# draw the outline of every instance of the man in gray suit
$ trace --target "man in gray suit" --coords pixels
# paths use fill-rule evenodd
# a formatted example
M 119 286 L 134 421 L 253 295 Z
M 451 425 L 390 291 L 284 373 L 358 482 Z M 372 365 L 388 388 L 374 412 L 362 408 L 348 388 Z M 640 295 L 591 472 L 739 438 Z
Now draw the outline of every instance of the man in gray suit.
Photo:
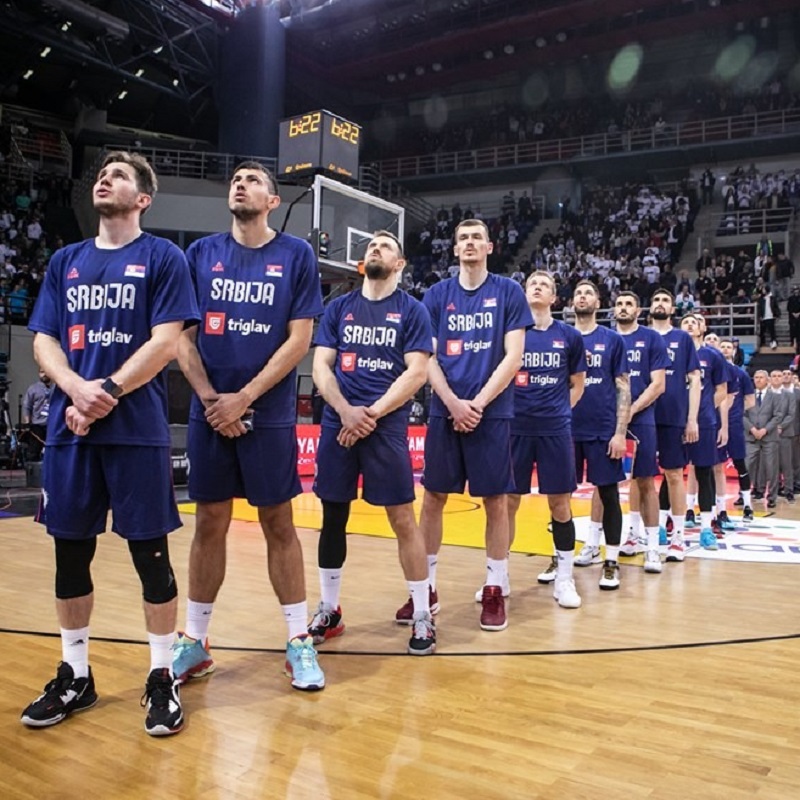
M 758 370 L 753 377 L 756 391 L 756 403 L 744 412 L 744 422 L 748 471 L 757 481 L 756 485 L 766 485 L 769 490 L 767 508 L 775 508 L 777 484 L 778 454 L 778 427 L 783 415 L 781 396 L 769 391 L 769 376 L 765 370 Z M 763 492 L 753 492 L 753 499 L 763 499 Z M 759 472 L 763 469 L 763 477 Z
M 797 442 L 800 431 L 800 417 L 798 406 L 800 399 L 800 392 L 796 391 L 794 374 L 789 368 L 782 370 L 782 394 L 789 397 L 789 405 L 792 411 L 793 423 L 790 430 L 783 432 L 781 436 L 781 453 L 780 470 L 783 476 L 783 495 L 789 504 L 795 501 L 794 478 L 798 466 L 797 459 Z M 783 441 L 784 435 L 787 439 L 785 456 Z
M 782 494 L 788 502 L 794 503 L 793 486 L 792 449 L 792 442 L 795 432 L 795 423 L 796 403 L 792 392 L 783 388 L 783 373 L 781 369 L 771 370 L 770 377 L 771 391 L 779 396 L 782 413 L 782 417 L 778 425 L 778 447 L 775 492 L 769 489 L 769 499 Z M 785 487 L 785 493 L 779 489 L 782 482 Z M 784 481 L 788 482 L 787 486 Z

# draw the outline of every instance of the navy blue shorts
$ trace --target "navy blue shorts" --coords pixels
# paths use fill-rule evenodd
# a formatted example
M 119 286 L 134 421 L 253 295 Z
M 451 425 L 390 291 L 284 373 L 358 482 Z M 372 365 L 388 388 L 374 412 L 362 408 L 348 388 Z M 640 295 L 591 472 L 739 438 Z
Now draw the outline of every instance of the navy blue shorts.
M 687 447 L 683 440 L 685 428 L 677 426 L 660 426 L 656 425 L 658 457 L 658 463 L 663 470 L 676 469 L 682 469 L 689 463 Z
M 703 467 L 713 467 L 718 463 L 717 432 L 716 426 L 711 427 L 705 426 L 700 428 L 698 441 L 687 446 L 688 453 L 691 463 L 696 466 Z
M 539 494 L 547 495 L 571 493 L 577 487 L 574 448 L 570 433 L 551 436 L 541 436 L 511 435 L 511 449 L 513 462 L 515 489 L 515 494 L 529 494 L 531 490 L 531 476 L 535 465 L 537 470 Z
M 190 419 L 188 428 L 187 453 L 190 466 L 188 488 L 191 499 L 202 502 L 218 502 L 244 497 L 255 507 L 275 506 L 288 501 L 303 492 L 297 470 L 297 443 L 295 426 L 276 428 L 256 428 L 237 438 L 230 438 L 220 435 L 204 421 Z
M 656 457 L 657 445 L 656 427 L 652 425 L 631 425 L 628 429 L 627 438 L 635 442 L 635 450 L 632 468 L 632 478 L 654 477 L 660 473 Z
M 350 448 L 342 447 L 337 440 L 339 429 L 326 426 L 322 428 L 316 459 L 316 474 L 313 489 L 320 499 L 332 502 L 345 503 L 356 499 L 359 474 L 363 476 L 362 496 L 367 503 L 379 506 L 394 506 L 413 502 L 415 498 L 413 473 L 406 432 L 388 433 L 378 428 L 365 438 L 359 440 Z
M 576 478 L 578 483 L 582 483 L 585 475 L 587 480 L 595 486 L 603 486 L 615 484 L 626 480 L 622 459 L 613 459 L 607 454 L 609 442 L 601 440 L 592 441 L 575 441 L 574 447 L 576 470 Z
M 47 445 L 43 461 L 43 494 L 37 521 L 44 523 L 49 534 L 66 539 L 85 539 L 94 537 L 106 531 L 108 511 L 113 513 L 112 530 L 127 540 L 145 540 L 158 538 L 181 527 L 172 484 L 172 466 L 169 447 L 117 445 L 79 445 Z
M 743 424 L 735 424 L 732 430 L 729 425 L 729 436 L 727 445 L 723 448 L 718 448 L 718 459 L 717 463 L 725 463 L 728 459 L 743 460 L 746 458 L 746 448 Z
M 514 492 L 510 438 L 510 419 L 484 419 L 472 433 L 458 433 L 454 431 L 451 421 L 442 417 L 430 417 L 425 444 L 425 466 L 422 481 L 423 486 L 430 491 L 440 493 L 463 493 L 468 481 L 470 496 L 487 497 Z

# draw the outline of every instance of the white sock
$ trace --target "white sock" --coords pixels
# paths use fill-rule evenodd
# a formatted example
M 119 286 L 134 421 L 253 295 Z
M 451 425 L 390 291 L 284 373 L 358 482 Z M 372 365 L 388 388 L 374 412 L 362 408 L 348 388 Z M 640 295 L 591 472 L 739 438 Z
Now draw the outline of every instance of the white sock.
M 172 675 L 172 664 L 173 658 L 172 647 L 175 637 L 174 633 L 161 635 L 148 632 L 148 637 L 150 648 L 150 670 L 167 668 Z
M 706 512 L 701 511 L 700 515 L 701 521 L 701 530 L 711 529 L 712 514 L 710 511 Z
M 726 496 L 716 496 L 716 502 L 717 512 L 719 513 L 726 510 Z
M 75 677 L 80 678 L 88 678 L 88 669 L 89 627 L 75 629 L 67 629 L 61 628 L 62 660 L 71 666 Z
M 413 604 L 413 616 L 416 618 L 424 614 L 430 614 L 429 595 L 429 588 L 427 579 L 422 581 L 407 581 L 410 596 Z
M 438 561 L 438 555 L 429 555 L 427 556 L 428 566 L 428 580 L 431 590 L 436 591 L 436 577 Z
M 690 494 L 686 493 L 686 499 L 687 511 L 694 511 L 697 499 L 697 494 Z
M 642 520 L 640 512 L 630 511 L 630 521 L 632 536 L 635 540 L 641 538 L 642 530 Z
M 669 510 L 659 509 L 659 527 L 666 528 L 667 520 L 670 515 Z
M 745 507 L 752 507 L 752 490 L 742 490 L 741 494 L 742 494 L 743 503 Z
M 716 519 L 717 517 L 717 506 L 718 505 L 714 504 L 711 509 L 711 515 L 712 519 Z
M 288 628 L 288 639 L 291 640 L 298 636 L 308 633 L 307 626 L 307 620 L 308 616 L 307 607 L 307 603 L 305 600 L 301 602 L 281 606 Z
M 192 639 L 200 640 L 204 643 L 208 636 L 208 631 L 213 610 L 213 603 L 201 603 L 187 599 L 186 626 L 185 634 Z
M 672 541 L 676 542 L 678 541 L 682 542 L 684 538 L 685 517 L 675 517 L 673 520 L 673 524 Z
M 508 558 L 499 560 L 493 559 L 487 557 L 487 572 L 486 585 L 502 587 L 506 581 L 508 570 Z
M 605 554 L 605 560 L 617 562 L 619 557 L 620 545 L 606 545 Z
M 659 530 L 658 526 L 651 527 L 649 526 L 645 528 L 647 543 L 647 550 L 658 550 L 659 546 Z
M 321 596 L 321 601 L 335 611 L 340 606 L 340 593 L 343 568 L 330 569 L 326 568 L 318 568 Z
M 568 551 L 556 551 L 557 565 L 556 579 L 558 580 L 572 578 L 573 572 L 574 550 Z
M 589 528 L 589 533 L 585 543 L 594 549 L 599 547 L 602 529 L 602 522 L 590 521 Z

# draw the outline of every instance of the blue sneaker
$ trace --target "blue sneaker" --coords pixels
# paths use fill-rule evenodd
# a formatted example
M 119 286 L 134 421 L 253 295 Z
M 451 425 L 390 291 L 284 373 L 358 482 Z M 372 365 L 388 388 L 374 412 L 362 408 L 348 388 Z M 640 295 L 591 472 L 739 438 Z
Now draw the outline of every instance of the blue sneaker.
M 717 519 L 720 527 L 723 531 L 730 531 L 735 529 L 735 525 L 728 515 L 726 511 L 723 510 L 718 513 Z
M 669 539 L 667 531 L 665 527 L 659 527 L 659 546 L 664 547 L 668 546 L 669 542 Z
M 312 638 L 308 634 L 298 636 L 290 640 L 287 644 L 285 667 L 285 674 L 292 679 L 291 684 L 295 689 L 310 691 L 322 690 L 326 684 L 324 674 L 318 664 Z
M 709 528 L 701 530 L 700 535 L 700 544 L 704 549 L 711 550 L 717 550 L 719 549 L 716 536 L 714 534 Z
M 685 517 L 685 529 L 695 528 L 697 524 L 694 511 L 690 509 L 691 510 L 687 510 Z
M 173 646 L 173 673 L 177 682 L 183 684 L 190 678 L 199 678 L 214 672 L 216 667 L 210 655 L 208 640 L 204 642 L 187 636 L 183 632 L 178 632 L 178 636 Z

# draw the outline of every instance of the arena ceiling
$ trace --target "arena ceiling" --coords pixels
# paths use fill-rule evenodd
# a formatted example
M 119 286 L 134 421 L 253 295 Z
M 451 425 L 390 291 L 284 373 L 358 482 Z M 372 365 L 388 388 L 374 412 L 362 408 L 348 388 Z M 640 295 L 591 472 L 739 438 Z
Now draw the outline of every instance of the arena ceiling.
M 287 30 L 287 112 L 299 111 L 291 103 L 305 104 L 334 97 L 343 108 L 364 108 L 393 99 L 406 100 L 452 91 L 458 86 L 519 81 L 531 70 L 612 51 L 632 41 L 642 43 L 702 30 L 721 36 L 791 11 L 797 16 L 797 0 L 259 0 L 275 5 Z M 110 121 L 214 140 L 216 132 L 215 93 L 219 59 L 226 29 L 237 13 L 254 0 L 0 0 L 0 102 L 36 107 L 73 118 L 81 107 L 107 108 Z

